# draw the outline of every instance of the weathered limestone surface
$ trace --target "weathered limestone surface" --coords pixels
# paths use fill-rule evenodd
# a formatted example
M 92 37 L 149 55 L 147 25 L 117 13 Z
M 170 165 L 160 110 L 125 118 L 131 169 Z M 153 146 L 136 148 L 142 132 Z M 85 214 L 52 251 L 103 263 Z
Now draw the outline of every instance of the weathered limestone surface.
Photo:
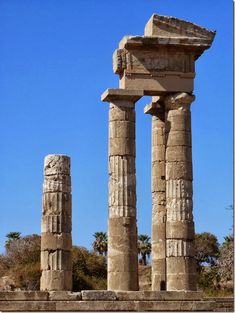
M 113 59 L 113 66 L 114 72 L 120 76 L 120 88 L 142 90 L 146 94 L 155 96 L 161 94 L 166 94 L 174 92 L 192 92 L 195 74 L 195 60 L 207 49 L 211 46 L 215 33 L 192 23 L 172 17 L 162 16 L 154 14 L 148 22 L 145 28 L 144 36 L 125 36 L 121 41 L 118 49 L 114 52 Z
M 135 158 L 135 103 L 142 95 L 142 93 L 110 89 L 102 95 L 102 101 L 110 101 L 109 118 L 109 209 L 108 232 L 108 290 L 138 290 L 138 263 L 137 240 L 136 209 L 136 181 Z
M 43 196 L 43 206 L 41 230 L 41 265 L 42 273 L 40 285 L 40 290 L 72 290 L 72 269 L 71 250 L 72 246 L 71 227 L 71 217 L 72 213 L 71 208 L 71 189 L 70 166 L 70 157 L 63 155 L 48 155 L 44 161 L 44 173 Z
M 166 290 L 166 192 L 165 169 L 165 112 L 164 103 L 162 103 L 160 97 L 153 97 L 153 102 L 145 108 L 145 113 L 152 115 L 152 291 L 162 290 Z
M 130 285 L 135 284 L 131 279 L 135 276 L 125 274 L 135 270 L 137 264 L 132 262 L 136 243 L 133 236 L 136 231 L 135 219 L 136 215 L 135 158 L 135 120 L 134 109 L 135 96 L 149 95 L 154 97 L 152 104 L 146 108 L 146 113 L 152 114 L 152 200 L 153 204 L 152 215 L 152 290 L 196 290 L 196 272 L 194 256 L 194 227 L 192 211 L 192 156 L 190 103 L 194 100 L 193 93 L 195 73 L 195 62 L 212 44 L 215 33 L 192 23 L 175 18 L 154 14 L 146 24 L 144 36 L 126 36 L 120 41 L 118 49 L 113 53 L 113 67 L 114 73 L 119 75 L 119 89 L 111 89 L 106 91 L 102 97 L 104 101 L 110 101 L 109 132 L 109 236 L 110 254 L 108 260 L 109 280 L 109 289 L 116 290 L 130 290 Z M 124 227 L 123 221 L 129 227 Z
M 96 291 L 92 290 L 90 291 L 82 291 L 81 293 L 65 291 L 39 292 L 0 292 L 0 310 L 8 312 L 13 311 L 19 312 L 38 311 L 64 311 L 68 312 L 79 311 L 163 311 L 218 311 L 233 311 L 233 299 L 219 299 L 218 304 L 216 299 L 203 299 L 201 292 L 170 292 L 132 291 L 126 292 Z
M 167 282 L 167 290 L 196 290 L 196 266 L 194 256 L 194 226 L 192 210 L 192 163 L 191 140 L 191 122 L 190 105 L 194 100 L 195 97 L 186 93 L 179 93 L 165 97 L 166 119 L 166 206 L 167 210 L 166 233 L 166 260 Z

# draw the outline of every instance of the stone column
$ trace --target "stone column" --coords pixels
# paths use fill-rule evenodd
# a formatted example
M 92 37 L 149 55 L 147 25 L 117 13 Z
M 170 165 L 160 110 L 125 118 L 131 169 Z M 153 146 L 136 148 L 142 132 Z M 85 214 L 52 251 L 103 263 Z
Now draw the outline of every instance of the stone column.
M 133 93 L 125 90 L 108 90 L 102 97 L 102 101 L 106 101 L 110 102 L 109 115 L 109 207 L 108 230 L 108 290 L 121 290 L 125 291 L 132 290 L 138 290 L 138 262 L 137 239 L 136 206 L 136 181 L 135 158 L 136 153 L 135 140 L 135 102 L 140 98 L 137 91 Z
M 166 196 L 165 191 L 166 187 L 165 178 L 165 109 L 160 97 L 153 97 L 151 104 L 145 107 L 145 114 L 152 114 L 152 290 L 155 291 L 166 290 Z
M 63 155 L 49 155 L 45 157 L 44 164 L 43 204 L 41 231 L 41 267 L 42 273 L 40 285 L 40 290 L 72 290 L 72 268 L 71 251 L 72 247 L 71 228 L 71 188 L 70 165 L 70 157 Z
M 191 121 L 190 104 L 194 101 L 195 96 L 185 93 L 179 93 L 170 95 L 165 98 L 166 114 L 166 204 L 167 210 L 166 233 L 166 259 L 167 281 L 167 291 L 178 290 L 196 290 L 196 265 L 194 257 L 194 225 L 192 211 L 192 160 L 191 137 Z

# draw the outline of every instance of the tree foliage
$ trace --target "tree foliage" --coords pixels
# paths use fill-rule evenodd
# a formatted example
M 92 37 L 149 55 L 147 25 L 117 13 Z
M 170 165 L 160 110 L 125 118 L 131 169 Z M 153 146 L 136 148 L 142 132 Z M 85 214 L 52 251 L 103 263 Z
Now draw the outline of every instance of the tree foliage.
M 107 285 L 106 283 L 107 277 L 107 269 L 106 258 L 93 252 L 89 252 L 86 248 L 74 246 L 72 251 L 73 261 L 73 290 L 76 291 L 91 289 L 106 289 Z
M 214 266 L 219 255 L 219 244 L 216 236 L 208 232 L 204 232 L 195 235 L 195 243 L 196 255 L 195 255 L 199 271 L 203 264 Z
M 41 238 L 39 235 L 34 234 L 20 238 L 16 240 L 12 240 L 9 244 L 8 242 L 8 247 L 6 250 L 6 256 L 11 264 L 14 265 L 21 265 L 31 263 L 35 263 L 40 262 L 40 252 Z
M 38 290 L 40 286 L 40 278 L 41 274 L 40 267 L 40 236 L 34 234 L 29 236 L 21 237 L 19 232 L 12 232 L 6 235 L 7 239 L 8 238 L 5 245 L 6 249 L 6 254 L 0 256 L 0 268 L 5 273 L 3 274 L 11 277 L 15 283 L 15 288 L 19 288 L 25 290 Z
M 220 246 L 215 235 L 207 232 L 195 235 L 196 256 L 199 272 L 198 286 L 207 293 L 211 293 L 214 297 L 218 291 L 232 292 L 233 284 L 233 235 L 225 237 L 224 243 Z M 16 232 L 12 232 L 7 235 L 6 248 L 6 253 L 0 256 L 0 277 L 7 277 L 14 282 L 13 288 L 19 288 L 22 290 L 38 290 L 40 287 L 40 278 L 41 274 L 40 265 L 40 236 L 36 235 L 22 236 Z M 93 247 L 94 251 L 90 252 L 86 248 L 74 246 L 72 250 L 73 270 L 73 291 L 77 291 L 89 289 L 106 289 L 107 281 L 107 266 L 106 262 L 107 244 L 107 235 L 103 232 L 98 232 L 94 234 L 95 239 L 93 243 Z M 151 253 L 151 245 L 149 235 L 142 234 L 138 236 L 138 252 L 140 256 L 140 262 L 145 266 Z
M 147 265 L 147 258 L 149 258 L 151 253 L 151 248 L 150 237 L 148 235 L 144 234 L 140 234 L 138 237 L 138 254 L 139 254 L 141 258 L 140 259 L 140 263 L 144 265 Z
M 21 238 L 21 233 L 19 232 L 11 232 L 7 234 L 6 237 L 8 238 L 5 243 L 5 248 L 8 249 L 8 248 L 12 242 Z
M 95 240 L 94 240 L 92 245 L 95 252 L 96 252 L 100 255 L 107 255 L 107 251 L 108 243 L 107 236 L 106 232 L 97 232 L 93 235 L 95 238 Z
M 223 244 L 221 245 L 220 250 L 220 256 L 219 256 L 217 265 L 218 269 L 218 273 L 220 276 L 222 281 L 233 281 L 234 261 L 233 257 L 234 255 L 234 237 L 235 236 L 231 235 L 224 238 L 225 240 Z

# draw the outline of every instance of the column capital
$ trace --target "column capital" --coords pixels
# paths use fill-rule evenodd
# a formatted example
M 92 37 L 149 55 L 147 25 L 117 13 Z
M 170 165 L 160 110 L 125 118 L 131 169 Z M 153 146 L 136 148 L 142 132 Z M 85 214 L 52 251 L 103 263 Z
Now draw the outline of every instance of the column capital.
M 107 89 L 101 96 L 101 101 L 104 102 L 129 101 L 134 103 L 140 99 L 144 95 L 143 91 L 137 90 L 116 89 L 115 89 Z
M 164 100 L 165 106 L 167 110 L 172 110 L 177 109 L 181 107 L 185 108 L 190 107 L 190 104 L 195 100 L 195 96 L 191 94 L 182 92 L 184 93 L 177 93 L 166 96 Z
M 152 102 L 144 107 L 144 113 L 156 116 L 161 115 L 163 114 L 165 110 L 164 107 L 164 97 L 160 96 L 156 96 L 152 97 Z

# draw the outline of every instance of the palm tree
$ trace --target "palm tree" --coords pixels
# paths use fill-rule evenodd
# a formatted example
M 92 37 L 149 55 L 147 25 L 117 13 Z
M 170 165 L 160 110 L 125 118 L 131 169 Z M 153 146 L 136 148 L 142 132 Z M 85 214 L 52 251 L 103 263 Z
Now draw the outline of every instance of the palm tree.
M 6 239 L 5 245 L 6 249 L 8 249 L 12 241 L 17 240 L 21 238 L 21 233 L 19 232 L 11 232 L 9 233 L 5 236 L 9 239 L 7 241 Z
M 106 232 L 97 232 L 93 235 L 95 238 L 95 240 L 94 240 L 92 245 L 95 252 L 96 252 L 100 255 L 107 255 L 107 236 Z
M 138 236 L 138 255 L 139 253 L 141 257 L 140 262 L 140 263 L 144 265 L 147 265 L 147 256 L 149 259 L 151 252 L 151 248 L 150 237 L 148 235 L 142 234 Z

